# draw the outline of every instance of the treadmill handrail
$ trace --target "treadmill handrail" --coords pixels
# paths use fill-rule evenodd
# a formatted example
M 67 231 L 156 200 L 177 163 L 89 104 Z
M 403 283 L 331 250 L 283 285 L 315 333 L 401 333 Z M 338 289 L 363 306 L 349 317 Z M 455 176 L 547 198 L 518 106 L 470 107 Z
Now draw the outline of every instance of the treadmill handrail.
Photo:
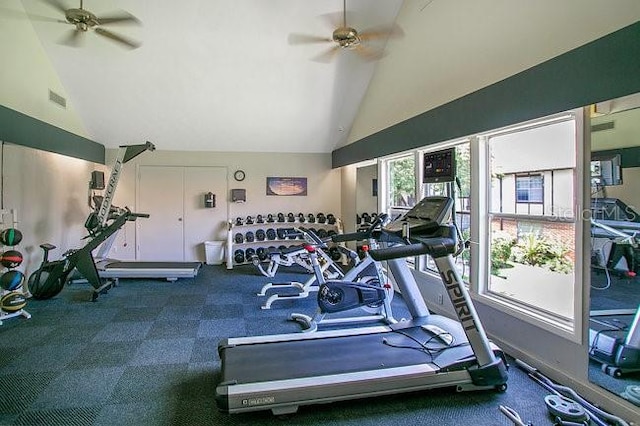
M 369 253 L 374 260 L 380 261 L 427 254 L 436 257 L 442 257 L 455 252 L 458 241 L 455 226 L 451 225 L 443 225 L 438 229 L 441 236 L 419 237 L 410 237 L 412 244 L 396 245 L 391 247 L 369 250 Z

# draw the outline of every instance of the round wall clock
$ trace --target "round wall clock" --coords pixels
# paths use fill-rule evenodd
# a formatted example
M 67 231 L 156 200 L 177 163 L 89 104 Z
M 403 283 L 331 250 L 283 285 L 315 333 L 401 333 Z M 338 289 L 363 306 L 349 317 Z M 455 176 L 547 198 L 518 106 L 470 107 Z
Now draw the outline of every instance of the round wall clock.
M 234 179 L 237 181 L 243 181 L 245 178 L 245 172 L 242 170 L 236 170 L 234 174 Z

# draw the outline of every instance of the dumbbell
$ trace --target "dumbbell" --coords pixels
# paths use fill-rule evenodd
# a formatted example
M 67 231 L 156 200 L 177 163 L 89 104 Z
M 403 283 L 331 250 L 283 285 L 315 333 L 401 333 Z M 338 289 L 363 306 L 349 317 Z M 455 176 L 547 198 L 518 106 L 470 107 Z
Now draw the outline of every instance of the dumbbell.
M 301 212 L 297 214 L 298 220 L 298 222 L 303 223 L 307 222 L 306 221 L 305 215 Z
M 255 249 L 251 248 L 247 248 L 245 251 L 245 259 L 248 261 L 253 261 L 255 256 L 256 256 L 256 252 Z
M 285 217 L 284 213 L 277 213 L 277 222 L 281 222 L 279 223 L 285 222 Z
M 255 236 L 258 241 L 264 241 L 266 237 L 265 231 L 263 229 L 259 229 L 255 231 Z
M 236 233 L 234 237 L 234 241 L 238 244 L 242 244 L 244 241 L 244 235 L 241 233 Z
M 336 247 L 334 246 L 329 249 L 329 255 L 332 260 L 336 261 L 340 260 L 342 255 L 341 254 L 340 250 Z
M 258 257 L 259 260 L 262 261 L 266 260 L 268 256 L 268 254 L 267 250 L 263 247 L 259 247 L 256 251 L 256 253 Z
M 332 225 L 334 225 L 336 223 L 336 219 L 334 215 L 330 213 L 326 216 L 327 222 L 328 223 Z
M 268 228 L 266 232 L 266 236 L 268 240 L 275 240 L 277 237 L 276 231 L 272 228 Z
M 254 233 L 251 231 L 247 231 L 245 235 L 245 241 L 248 242 L 254 242 L 255 238 Z
M 244 263 L 245 259 L 244 251 L 242 249 L 238 249 L 234 251 L 234 261 L 237 263 Z
M 293 213 L 291 212 L 287 214 L 287 222 L 295 222 L 295 217 Z
M 326 223 L 326 217 L 324 213 L 319 213 L 316 215 L 316 219 L 318 223 L 322 224 Z
M 280 228 L 276 230 L 278 239 L 286 239 L 287 237 L 287 230 L 283 228 Z

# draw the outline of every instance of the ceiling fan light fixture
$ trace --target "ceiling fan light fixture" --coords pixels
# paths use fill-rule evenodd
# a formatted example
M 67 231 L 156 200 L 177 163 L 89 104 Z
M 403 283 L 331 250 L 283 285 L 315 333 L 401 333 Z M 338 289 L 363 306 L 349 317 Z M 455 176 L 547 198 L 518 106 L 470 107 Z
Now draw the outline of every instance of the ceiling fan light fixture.
M 342 48 L 355 48 L 360 44 L 361 40 L 359 36 L 357 31 L 353 28 L 347 27 L 340 27 L 334 31 L 332 37 L 335 42 Z

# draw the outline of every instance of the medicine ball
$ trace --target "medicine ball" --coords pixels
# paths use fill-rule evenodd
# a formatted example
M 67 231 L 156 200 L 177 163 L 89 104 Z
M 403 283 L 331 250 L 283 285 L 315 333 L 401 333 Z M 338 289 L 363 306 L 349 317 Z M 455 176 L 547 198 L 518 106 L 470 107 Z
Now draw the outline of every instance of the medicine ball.
M 18 311 L 26 306 L 27 300 L 25 296 L 21 292 L 15 291 L 7 293 L 0 298 L 0 309 L 6 312 L 14 312 Z
M 238 249 L 234 251 L 234 261 L 237 263 L 244 263 L 245 259 L 244 252 L 242 249 Z
M 16 245 L 20 243 L 22 239 L 22 233 L 18 230 L 14 228 L 8 228 L 0 231 L 0 241 L 3 245 L 8 246 L 12 246 Z
M 324 229 L 319 229 L 317 233 L 318 237 L 320 237 L 322 239 L 327 238 L 328 234 L 326 230 Z
M 264 241 L 266 237 L 265 231 L 262 229 L 258 229 L 255 233 L 255 238 L 259 241 Z
M 23 259 L 22 255 L 19 251 L 15 250 L 8 250 L 0 255 L 0 262 L 4 267 L 9 268 L 14 268 L 18 266 L 22 263 Z
M 248 225 L 250 225 L 254 223 L 254 220 L 252 216 L 247 216 L 245 222 Z
M 238 232 L 239 233 L 236 233 L 234 237 L 234 241 L 238 244 L 242 244 L 244 242 L 244 238 L 243 234 Z
M 335 230 L 329 230 L 328 232 L 328 236 L 330 237 L 334 237 L 332 236 L 337 235 L 337 232 Z
M 276 231 L 272 228 L 268 228 L 266 232 L 266 236 L 268 240 L 275 240 L 277 237 Z
M 285 222 L 285 217 L 284 213 L 277 213 L 277 222 Z
M 321 224 L 324 224 L 326 221 L 326 215 L 325 217 L 324 213 L 318 213 L 316 216 L 317 222 Z
M 243 218 L 239 217 L 237 217 L 235 223 L 236 226 L 242 226 L 243 224 Z
M 301 212 L 299 213 L 298 213 L 297 217 L 299 222 L 301 223 L 305 223 L 306 219 L 304 214 Z
M 287 214 L 287 222 L 295 222 L 295 217 L 293 213 L 291 212 Z
M 262 215 L 260 214 L 258 214 L 256 218 L 256 223 L 260 224 L 264 223 L 264 219 Z
M 5 290 L 15 290 L 21 286 L 24 280 L 24 275 L 21 271 L 17 270 L 11 270 L 4 273 L 0 278 L 0 286 Z
M 268 214 L 267 217 L 267 222 L 269 223 L 273 223 L 275 220 L 273 214 Z
M 63 290 L 65 283 L 61 279 L 49 280 L 50 276 L 49 272 L 45 270 L 42 271 L 38 270 L 31 274 L 28 280 L 28 287 L 30 292 L 34 299 L 41 300 L 48 299 L 57 295 Z
M 334 215 L 330 213 L 326 217 L 328 223 L 332 225 L 334 225 L 336 223 L 336 219 Z
M 245 235 L 245 240 L 248 242 L 253 242 L 255 238 L 254 235 L 254 233 L 250 231 L 248 231 Z

